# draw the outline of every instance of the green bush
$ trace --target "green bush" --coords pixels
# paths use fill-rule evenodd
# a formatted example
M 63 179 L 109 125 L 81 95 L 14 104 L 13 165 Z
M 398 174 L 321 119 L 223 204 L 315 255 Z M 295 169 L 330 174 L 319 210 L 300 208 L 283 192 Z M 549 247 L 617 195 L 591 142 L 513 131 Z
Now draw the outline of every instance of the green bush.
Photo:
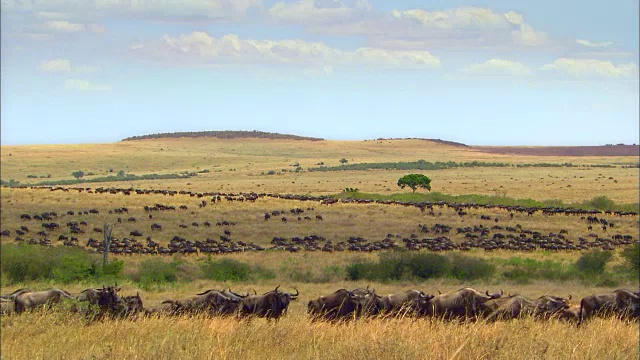
M 588 207 L 592 207 L 596 209 L 603 210 L 611 210 L 615 208 L 615 202 L 607 197 L 608 196 L 597 196 L 592 199 L 585 202 L 584 204 Z
M 141 284 L 148 286 L 155 283 L 171 283 L 176 282 L 178 278 L 177 274 L 178 272 L 176 264 L 173 262 L 168 262 L 159 258 L 152 258 L 142 261 L 140 264 L 137 279 Z
M 631 246 L 624 249 L 620 254 L 623 258 L 626 266 L 630 268 L 631 272 L 637 276 L 640 271 L 640 243 L 636 243 Z
M 494 274 L 496 270 L 495 266 L 491 264 L 485 259 L 472 257 L 460 254 L 453 253 L 448 256 L 452 265 L 450 273 L 454 277 L 461 280 L 488 279 Z
M 512 257 L 504 262 L 504 269 L 502 272 L 502 276 L 507 279 L 520 283 L 528 283 L 532 280 L 567 280 L 578 277 L 574 267 L 568 264 L 556 261 L 548 260 L 541 261 L 533 259 L 517 257 Z
M 607 264 L 611 259 L 613 255 L 613 253 L 609 251 L 592 250 L 582 255 L 577 261 L 575 265 L 579 272 L 588 275 L 604 274 L 605 268 Z
M 245 281 L 250 278 L 251 270 L 249 265 L 232 259 L 223 259 L 214 261 L 210 257 L 202 265 L 202 270 L 205 278 L 218 281 Z
M 410 253 L 406 251 L 395 251 L 397 252 L 384 253 L 380 254 L 378 262 L 360 261 L 347 265 L 346 269 L 347 280 L 358 280 L 362 279 L 384 281 L 419 278 L 423 279 L 443 277 L 449 274 L 451 267 L 451 261 L 446 257 L 441 255 L 430 253 Z
M 1 263 L 0 267 L 4 275 L 11 282 L 39 281 L 50 280 L 62 283 L 67 283 L 99 278 L 102 274 L 100 270 L 101 259 L 98 255 L 90 253 L 82 249 L 74 247 L 45 247 L 22 244 L 2 244 L 0 257 Z M 122 267 L 118 269 L 111 269 L 111 275 L 117 276 Z

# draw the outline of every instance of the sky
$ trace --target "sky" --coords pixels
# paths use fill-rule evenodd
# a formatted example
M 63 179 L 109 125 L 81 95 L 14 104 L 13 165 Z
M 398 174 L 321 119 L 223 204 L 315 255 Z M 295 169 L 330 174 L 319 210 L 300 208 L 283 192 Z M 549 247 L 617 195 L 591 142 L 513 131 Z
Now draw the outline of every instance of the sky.
M 1 0 L 0 78 L 1 84 L 1 145 L 38 144 L 106 143 L 137 135 L 180 131 L 257 130 L 341 140 L 418 137 L 448 140 L 474 145 L 570 145 L 639 144 L 639 4 L 637 0 L 596 1 L 408 0 L 300 0 L 288 1 L 240 0 Z

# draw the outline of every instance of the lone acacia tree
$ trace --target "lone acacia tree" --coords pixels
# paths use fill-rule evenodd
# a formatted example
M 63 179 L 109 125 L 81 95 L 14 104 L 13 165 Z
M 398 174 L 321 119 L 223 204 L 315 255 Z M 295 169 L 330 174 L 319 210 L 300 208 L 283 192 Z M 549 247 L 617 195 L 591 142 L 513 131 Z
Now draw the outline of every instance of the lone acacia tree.
M 412 189 L 414 193 L 418 187 L 427 189 L 429 192 L 431 189 L 431 184 L 430 186 L 431 179 L 424 175 L 420 174 L 409 174 L 404 176 L 399 179 L 397 185 L 403 189 L 407 186 Z

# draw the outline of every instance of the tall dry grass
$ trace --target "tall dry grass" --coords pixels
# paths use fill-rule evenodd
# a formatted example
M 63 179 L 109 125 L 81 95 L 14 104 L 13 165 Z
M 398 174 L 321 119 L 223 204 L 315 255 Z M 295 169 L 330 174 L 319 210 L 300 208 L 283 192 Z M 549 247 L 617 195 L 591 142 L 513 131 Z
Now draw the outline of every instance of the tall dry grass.
M 290 314 L 278 322 L 269 322 L 263 319 L 241 321 L 231 318 L 173 317 L 141 319 L 137 321 L 121 320 L 100 322 L 87 325 L 81 320 L 62 314 L 35 313 L 2 320 L 2 356 L 9 359 L 284 359 L 547 359 L 638 359 L 638 323 L 623 323 L 614 319 L 597 319 L 580 328 L 556 321 L 537 321 L 526 319 L 488 324 L 482 322 L 461 324 L 425 319 L 389 319 L 361 320 L 340 324 L 310 321 L 306 318 Z

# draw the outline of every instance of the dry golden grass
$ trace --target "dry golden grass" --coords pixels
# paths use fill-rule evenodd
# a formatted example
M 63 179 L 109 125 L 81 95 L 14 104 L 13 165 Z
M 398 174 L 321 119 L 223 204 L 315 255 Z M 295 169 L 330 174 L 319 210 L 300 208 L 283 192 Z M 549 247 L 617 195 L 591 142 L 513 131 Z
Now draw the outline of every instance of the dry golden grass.
M 637 157 L 583 157 L 521 156 L 484 153 L 474 149 L 439 144 L 421 140 L 351 141 L 298 141 L 245 139 L 229 140 L 207 139 L 165 139 L 84 145 L 3 146 L 0 157 L 1 179 L 6 180 L 13 179 L 23 182 L 35 182 L 43 179 L 28 179 L 27 175 L 52 175 L 51 180 L 70 179 L 72 171 L 81 170 L 101 176 L 113 175 L 120 170 L 139 175 L 150 173 L 172 173 L 208 169 L 212 172 L 189 179 L 90 184 L 95 187 L 104 186 L 174 189 L 199 191 L 297 193 L 321 194 L 336 193 L 347 187 L 356 187 L 364 192 L 391 193 L 400 191 L 395 182 L 407 171 L 361 171 L 282 173 L 281 169 L 294 170 L 293 163 L 299 163 L 305 170 L 323 161 L 328 166 L 337 166 L 341 158 L 347 158 L 349 163 L 414 161 L 418 160 L 463 162 L 470 161 L 500 162 L 516 164 L 527 163 L 562 163 L 569 162 L 580 165 L 609 164 L 637 164 Z M 432 178 L 433 190 L 453 195 L 474 193 L 486 195 L 504 195 L 515 198 L 552 199 L 574 202 L 584 201 L 603 194 L 619 203 L 637 202 L 639 194 L 638 188 L 638 168 L 468 168 L 432 171 L 425 172 Z M 278 171 L 278 175 L 264 175 L 270 170 Z
M 477 323 L 459 324 L 423 319 L 414 320 L 408 319 L 364 320 L 343 324 L 315 323 L 291 313 L 277 323 L 259 319 L 243 323 L 232 318 L 221 319 L 191 318 L 157 318 L 134 321 L 107 321 L 86 326 L 82 321 L 62 315 L 46 315 L 35 313 L 2 320 L 2 346 L 3 358 L 12 359 L 115 359 L 283 359 L 481 359 L 638 359 L 638 324 L 625 324 L 616 320 L 595 320 L 580 328 L 556 321 L 540 322 L 528 319 L 490 324 Z

